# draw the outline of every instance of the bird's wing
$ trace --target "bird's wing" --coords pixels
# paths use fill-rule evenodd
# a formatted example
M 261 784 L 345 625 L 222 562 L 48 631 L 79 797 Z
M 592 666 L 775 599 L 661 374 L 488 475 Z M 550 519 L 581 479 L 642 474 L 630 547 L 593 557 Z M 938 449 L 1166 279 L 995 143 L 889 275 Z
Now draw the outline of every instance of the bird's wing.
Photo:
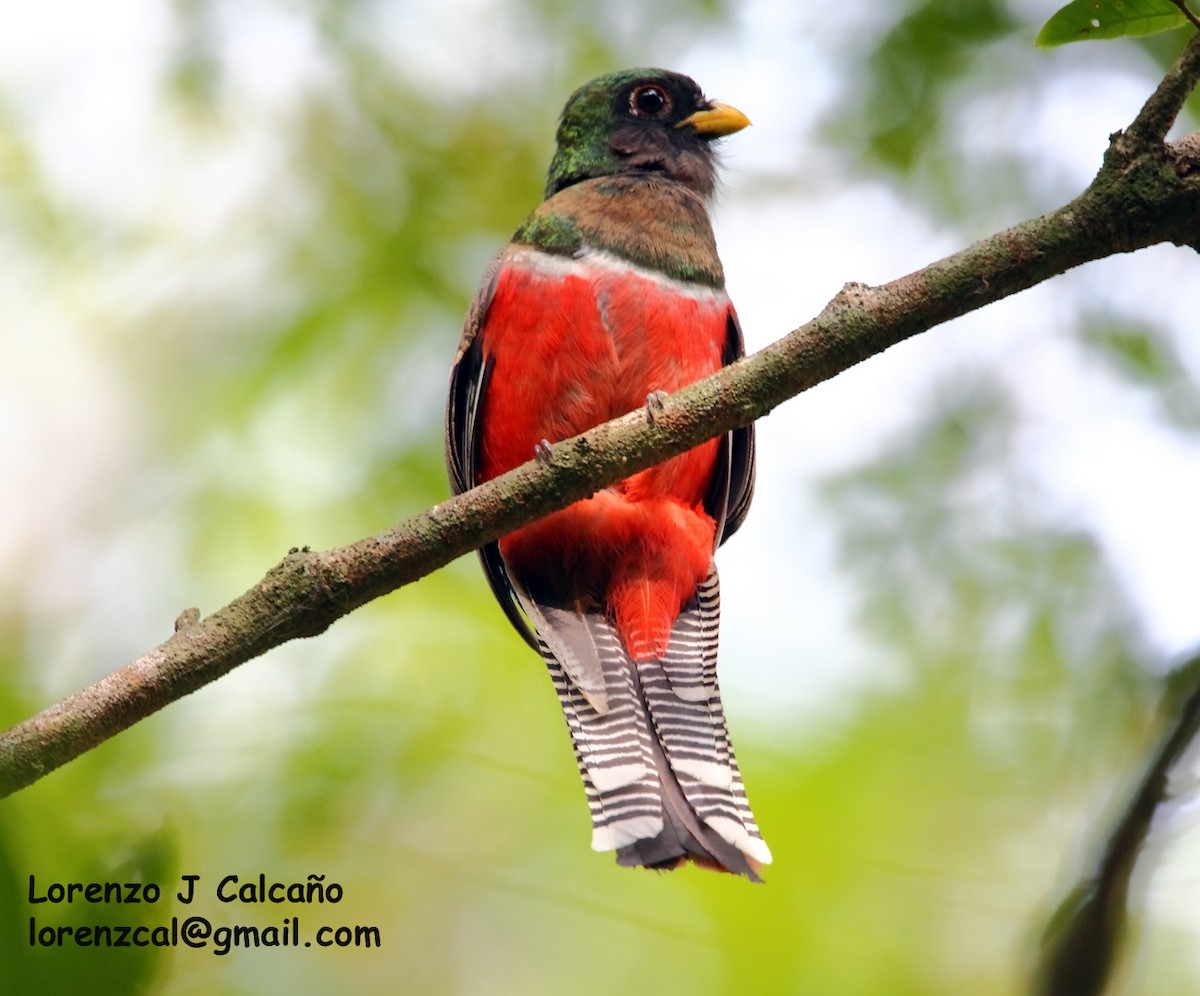
M 740 527 L 748 511 L 753 495 L 755 480 L 755 428 L 753 424 L 734 430 L 723 438 L 716 465 L 713 479 L 706 497 L 705 508 L 716 523 L 716 542 L 719 546 Z M 722 365 L 727 366 L 744 356 L 744 345 L 741 327 L 734 309 L 730 305 L 726 326 L 726 340 L 722 356 Z
M 491 374 L 491 363 L 485 360 L 479 335 L 492 300 L 500 271 L 504 265 L 506 253 L 502 252 L 490 264 L 469 310 L 452 369 L 445 421 L 446 460 L 453 491 L 459 495 L 475 485 L 478 466 L 478 422 L 479 408 Z M 485 544 L 479 551 L 480 560 L 491 590 L 513 626 L 532 648 L 538 649 L 537 641 L 528 621 L 520 610 L 513 583 L 504 565 L 497 543 Z

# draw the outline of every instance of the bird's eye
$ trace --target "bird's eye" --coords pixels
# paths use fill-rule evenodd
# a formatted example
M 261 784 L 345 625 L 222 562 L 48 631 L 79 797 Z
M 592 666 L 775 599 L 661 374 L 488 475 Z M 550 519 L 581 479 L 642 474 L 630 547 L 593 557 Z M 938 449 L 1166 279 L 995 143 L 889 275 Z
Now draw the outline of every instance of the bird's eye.
M 654 85 L 644 85 L 635 89 L 631 94 L 630 101 L 631 110 L 636 117 L 656 117 L 660 116 L 670 109 L 670 99 L 661 87 Z

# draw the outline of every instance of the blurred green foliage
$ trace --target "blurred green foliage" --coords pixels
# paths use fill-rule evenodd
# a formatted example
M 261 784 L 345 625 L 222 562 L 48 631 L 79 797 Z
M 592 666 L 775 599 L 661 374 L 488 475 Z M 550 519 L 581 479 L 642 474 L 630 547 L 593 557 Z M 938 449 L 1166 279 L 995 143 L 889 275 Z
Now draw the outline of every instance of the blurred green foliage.
M 856 100 L 859 116 L 838 115 L 839 128 L 857 131 L 871 158 L 900 171 L 910 170 L 924 150 L 936 148 L 942 140 L 937 132 L 946 125 L 945 102 L 953 96 L 949 84 L 966 76 L 979 49 L 1012 33 L 1016 25 L 1005 4 L 996 0 L 971 0 L 961 3 L 928 3 L 907 5 L 906 13 L 876 41 L 865 63 L 867 85 L 857 91 L 848 90 L 846 94 Z
M 692 871 L 660 876 L 628 872 L 589 852 L 586 808 L 550 683 L 492 603 L 473 562 L 462 562 L 359 612 L 326 635 L 252 663 L 0 804 L 0 975 L 23 992 L 316 993 L 780 992 L 842 994 L 1014 993 L 1025 984 L 1029 946 L 1071 875 L 1079 873 L 1154 734 L 1158 684 L 1124 592 L 1091 534 L 1048 517 L 1014 453 L 1017 416 L 1003 385 L 981 372 L 931 394 L 922 416 L 820 490 L 880 678 L 819 731 L 729 710 L 754 809 L 776 856 L 765 887 Z M 138 428 L 128 459 L 82 516 L 80 556 L 129 556 L 137 567 L 95 587 L 145 591 L 134 627 L 114 633 L 134 597 L 117 595 L 95 621 L 80 604 L 38 602 L 26 593 L 35 555 L 14 559 L 0 584 L 0 721 L 15 722 L 162 638 L 162 624 L 188 603 L 211 609 L 250 584 L 291 545 L 349 542 L 446 497 L 440 445 L 441 394 L 462 315 L 484 264 L 539 196 L 557 110 L 574 84 L 617 65 L 672 62 L 696 43 L 737 43 L 737 5 L 677 0 L 642 7 L 521 0 L 494 5 L 529 49 L 440 85 L 393 54 L 383 24 L 411 6 L 333 1 L 278 6 L 310 30 L 321 69 L 280 111 L 241 105 L 226 62 L 239 13 L 229 3 L 177 0 L 169 14 L 172 44 L 150 95 L 185 156 L 266 132 L 274 171 L 217 235 L 191 241 L 160 218 L 108 216 L 63 196 L 38 162 L 20 102 L 0 93 L 0 248 L 23 267 L 79 289 L 89 352 L 111 371 Z M 1025 210 L 1038 163 L 1013 159 L 998 173 L 960 174 L 953 113 L 966 88 L 1037 86 L 1029 33 L 1004 2 L 911 2 L 841 41 L 837 104 L 824 138 L 850 151 L 857 168 L 895 179 L 914 203 L 945 225 L 976 228 L 978 192 Z M 154 880 L 166 897 L 154 907 L 38 907 L 38 923 L 161 922 L 196 911 L 217 923 L 278 924 L 278 908 L 220 904 L 211 891 L 225 874 L 290 882 L 321 874 L 343 886 L 345 901 L 298 911 L 308 933 L 323 923 L 379 926 L 381 950 L 46 949 L 28 945 L 28 876 L 44 881 Z M 1153 396 L 1177 429 L 1195 431 L 1194 382 L 1151 325 L 1102 314 L 1082 323 L 1078 343 L 1135 389 Z M 1149 965 L 1140 992 L 1185 991 L 1198 980 L 1180 957 Z M 46 673 L 40 657 L 61 629 L 81 634 Z M 203 877 L 194 911 L 170 898 L 185 873 Z

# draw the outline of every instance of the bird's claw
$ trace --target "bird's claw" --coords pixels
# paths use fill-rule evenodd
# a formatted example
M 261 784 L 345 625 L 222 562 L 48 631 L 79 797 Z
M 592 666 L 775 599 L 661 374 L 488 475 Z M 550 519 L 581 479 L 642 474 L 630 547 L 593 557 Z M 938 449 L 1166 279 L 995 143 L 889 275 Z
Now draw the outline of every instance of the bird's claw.
M 665 400 L 668 396 L 667 392 L 660 390 L 655 390 L 648 394 L 646 400 L 646 409 L 648 421 L 652 423 L 655 421 L 657 413 L 663 410 Z
M 552 456 L 552 445 L 549 440 L 543 439 L 541 442 L 536 444 L 534 450 L 535 459 L 545 463 L 549 463 Z

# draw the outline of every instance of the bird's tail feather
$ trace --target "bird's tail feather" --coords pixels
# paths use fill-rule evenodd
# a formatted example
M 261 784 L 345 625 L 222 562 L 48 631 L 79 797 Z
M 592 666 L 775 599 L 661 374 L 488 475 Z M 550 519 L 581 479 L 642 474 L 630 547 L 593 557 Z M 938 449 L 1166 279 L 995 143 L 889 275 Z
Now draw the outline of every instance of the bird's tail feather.
M 607 699 L 603 714 L 595 709 L 596 694 L 584 695 L 543 637 L 538 641 L 565 713 L 593 820 L 593 849 L 616 850 L 619 864 L 670 869 L 686 861 L 759 879 L 760 866 L 772 860 L 752 815 L 730 742 L 716 679 L 717 622 L 719 617 L 719 588 L 715 568 L 676 620 L 666 655 L 660 660 L 632 662 L 612 622 L 597 612 L 580 615 L 555 612 L 553 642 L 561 647 L 589 641 L 601 666 Z M 576 630 L 568 635 L 560 630 L 565 624 Z

